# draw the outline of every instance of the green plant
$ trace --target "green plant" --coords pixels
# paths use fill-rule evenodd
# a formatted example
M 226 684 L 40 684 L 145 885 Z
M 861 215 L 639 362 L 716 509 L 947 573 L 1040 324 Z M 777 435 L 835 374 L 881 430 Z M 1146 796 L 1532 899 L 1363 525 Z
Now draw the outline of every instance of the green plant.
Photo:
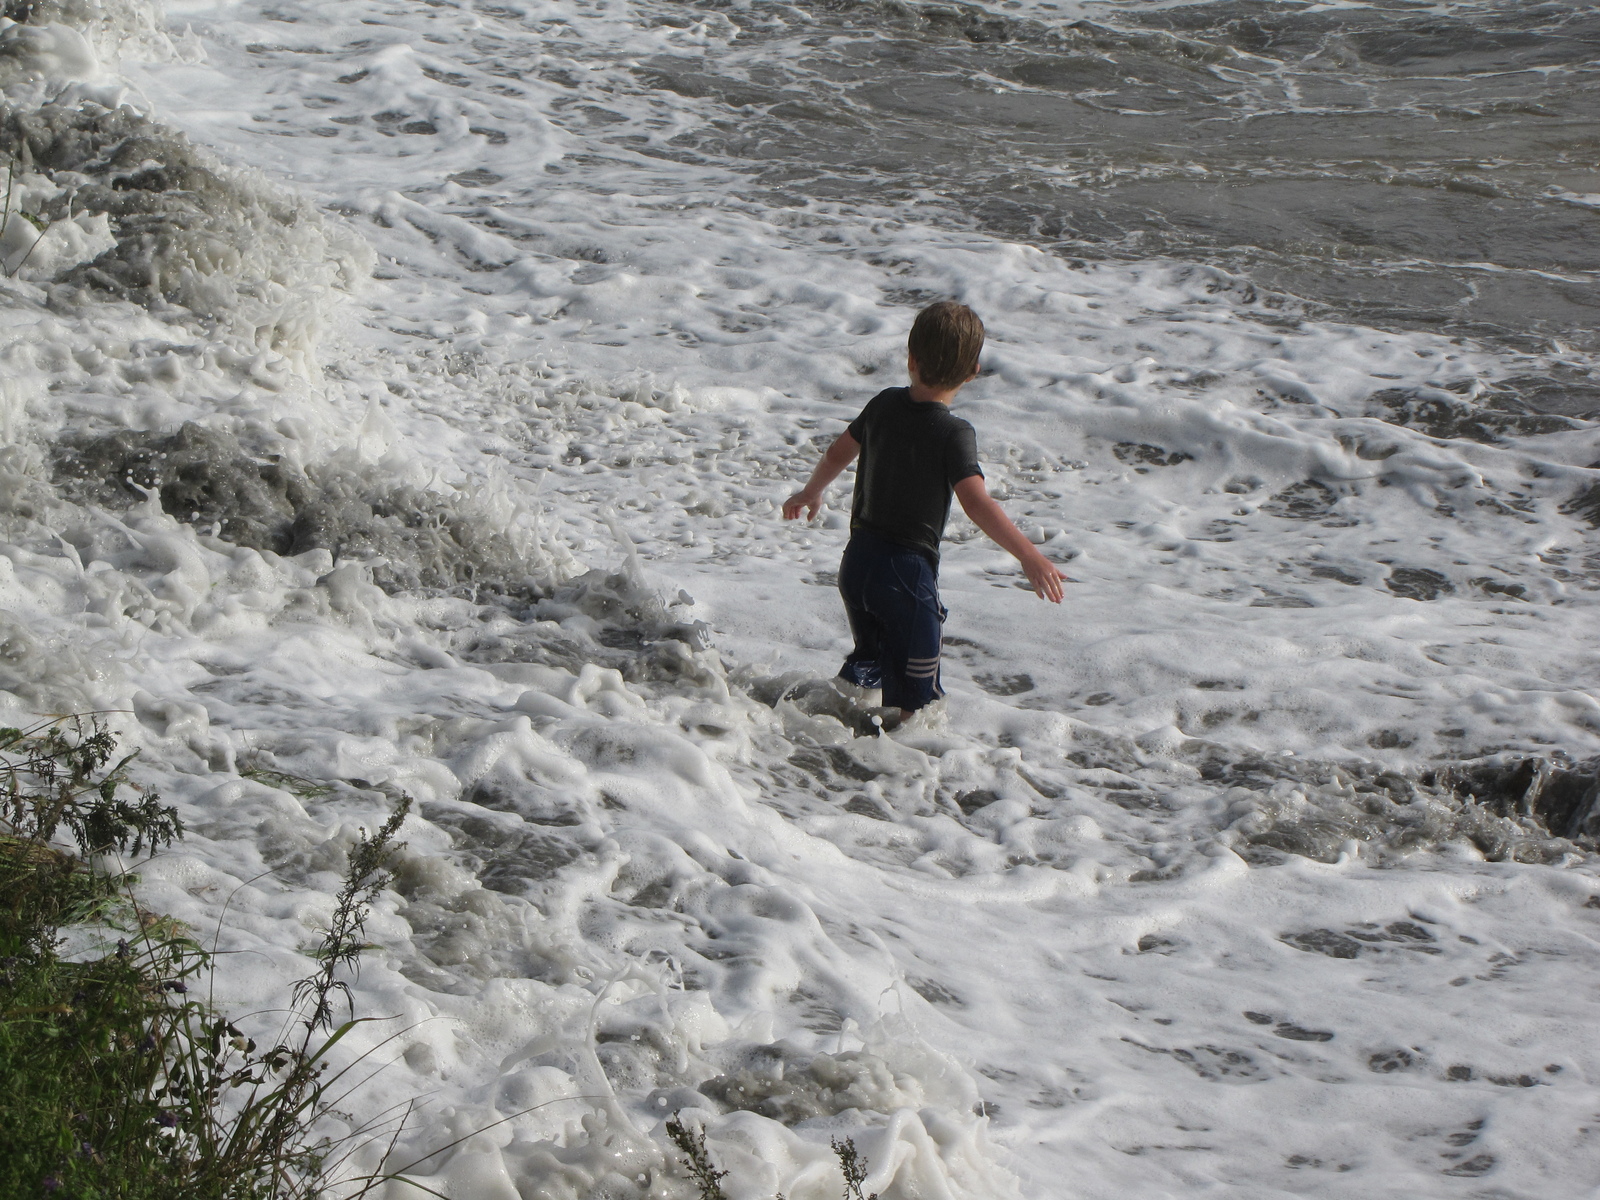
M 385 863 L 396 848 L 393 837 L 410 809 L 410 798 L 402 798 L 382 827 L 355 843 L 328 929 L 313 955 L 319 969 L 295 985 L 292 1002 L 278 1038 L 264 1051 L 206 1002 L 191 1000 L 174 1008 L 169 1024 L 171 1053 L 157 1093 L 174 1114 L 175 1137 L 184 1143 L 200 1194 L 310 1198 L 320 1193 L 332 1171 L 375 1131 L 367 1125 L 336 1141 L 311 1132 L 347 1093 L 338 1090 L 367 1055 L 336 1071 L 331 1070 L 330 1053 L 355 1028 L 376 1018 L 354 1017 L 347 983 L 339 975 L 357 968 L 371 901 L 389 881 Z M 194 973 L 209 964 L 209 957 L 192 943 L 154 948 L 169 957 L 165 976 Z M 335 1026 L 336 998 L 345 1001 L 347 1018 Z
M 728 1200 L 720 1181 L 728 1174 L 726 1170 L 718 1169 L 710 1155 L 703 1130 L 685 1123 L 677 1111 L 665 1123 L 666 1133 L 680 1151 L 681 1160 L 699 1190 L 699 1200 Z M 834 1138 L 829 1143 L 839 1159 L 844 1178 L 844 1200 L 879 1200 L 878 1194 L 864 1195 L 863 1188 L 868 1172 L 867 1163 L 851 1138 L 840 1139 Z M 781 1192 L 774 1200 L 784 1200 Z
M 388 880 L 386 864 L 411 801 L 402 796 L 383 826 L 355 842 L 328 929 L 313 953 L 318 968 L 296 986 L 277 1038 L 264 1050 L 196 991 L 214 959 L 180 924 L 140 907 L 125 876 L 105 863 L 104 852 L 157 849 L 182 837 L 178 814 L 127 778 L 133 755 L 117 759 L 115 741 L 96 715 L 52 720 L 27 729 L 0 728 L 0 1075 L 7 1083 L 0 1100 L 0 1196 L 54 1194 L 93 1200 L 306 1200 L 319 1195 L 350 1154 L 398 1123 L 382 1116 L 338 1139 L 317 1133 L 324 1117 L 333 1116 L 368 1054 L 335 1070 L 330 1055 L 351 1030 L 373 1018 L 355 1018 L 346 978 L 358 967 L 370 903 Z M 61 930 L 87 921 L 125 934 L 108 953 L 88 962 L 61 957 Z M 335 1024 L 341 999 L 346 1019 Z
M 387 865 L 411 800 L 401 795 L 385 823 L 353 844 L 328 927 L 312 954 L 317 968 L 297 984 L 276 1035 L 264 1049 L 200 991 L 215 959 L 182 925 L 140 906 L 125 875 L 106 862 L 105 852 L 159 849 L 183 836 L 178 813 L 128 778 L 133 756 L 117 757 L 115 740 L 94 714 L 0 730 L 0 1081 L 0 1197 L 48 1195 L 90 1200 L 314 1200 L 338 1182 L 340 1194 L 358 1198 L 393 1180 L 435 1197 L 441 1195 L 407 1173 L 492 1127 L 470 1131 L 395 1169 L 387 1161 L 415 1105 L 410 1099 L 337 1137 L 323 1131 L 356 1086 L 375 1047 L 336 1067 L 334 1052 L 352 1030 L 377 1018 L 355 1016 L 347 979 L 358 969 L 371 903 L 389 881 Z M 704 1200 L 728 1200 L 703 1133 L 674 1114 L 665 1126 Z M 124 936 L 98 958 L 75 962 L 61 955 L 63 929 L 87 923 Z M 833 1143 L 845 1172 L 846 1200 L 861 1200 L 866 1168 L 851 1142 Z M 351 1155 L 389 1138 L 375 1170 L 350 1174 Z M 576 1094 L 533 1106 L 572 1101 L 602 1098 Z
M 84 854 L 118 850 L 135 853 L 168 845 L 181 837 L 184 829 L 174 809 L 160 805 L 158 795 L 139 788 L 128 779 L 127 768 L 137 755 L 127 755 L 107 770 L 116 749 L 115 739 L 95 714 L 54 719 L 26 729 L 0 727 L 0 819 L 14 837 L 46 847 L 65 828 Z M 139 799 L 125 798 L 131 790 Z
M 699 1189 L 700 1200 L 728 1200 L 720 1182 L 728 1172 L 716 1168 L 707 1148 L 703 1130 L 684 1123 L 677 1111 L 665 1121 L 666 1132 L 681 1154 L 681 1159 Z
M 830 1144 L 839 1159 L 845 1182 L 844 1200 L 878 1200 L 878 1193 L 872 1193 L 869 1198 L 863 1195 L 863 1186 L 868 1173 L 867 1163 L 855 1145 L 853 1139 L 831 1139 Z
M 17 161 L 13 159 L 9 162 L 6 194 L 3 207 L 0 211 L 0 237 L 2 237 L 9 226 L 12 208 Z M 36 237 L 16 265 L 8 268 L 0 260 L 0 268 L 7 278 L 14 277 L 29 260 L 40 239 Z M 35 227 L 41 235 L 49 228 L 50 222 L 42 216 L 21 211 L 20 206 L 16 213 Z M 24 18 L 17 23 L 26 23 Z M 28 5 L 30 15 L 32 6 Z
M 261 765 L 256 754 L 252 753 L 240 760 L 238 772 L 241 776 L 288 792 L 302 799 L 313 799 L 330 794 L 335 790 L 332 786 L 308 778 Z
M 97 867 L 89 854 L 164 846 L 182 835 L 177 814 L 127 780 L 128 757 L 111 766 L 116 744 L 96 715 L 48 721 L 27 729 L 0 728 L 0 1077 L 7 1083 L 0 1097 L 0 1195 L 30 1195 L 72 1187 L 68 1194 L 157 1198 L 166 1167 L 164 1142 L 155 1134 L 159 1109 L 150 1091 L 162 1071 L 156 1031 L 169 1006 L 159 982 L 124 938 L 112 953 L 88 962 L 62 959 L 59 930 L 68 925 L 112 918 L 118 908 L 118 876 Z M 51 842 L 63 836 L 76 843 L 76 853 Z M 127 1179 L 115 1193 L 96 1181 Z M 167 927 L 152 920 L 150 927 L 162 935 Z
M 160 1135 L 160 1109 L 150 1093 L 161 1063 L 154 1034 L 164 1003 L 133 956 L 113 954 L 91 963 L 64 962 L 48 954 L 10 956 L 0 972 L 0 1075 L 7 1083 L 0 1104 L 0 1194 L 20 1197 L 58 1191 L 70 1196 L 115 1195 L 133 1200 L 157 1200 L 168 1172 L 166 1148 Z M 113 1192 L 112 1180 L 123 1181 Z

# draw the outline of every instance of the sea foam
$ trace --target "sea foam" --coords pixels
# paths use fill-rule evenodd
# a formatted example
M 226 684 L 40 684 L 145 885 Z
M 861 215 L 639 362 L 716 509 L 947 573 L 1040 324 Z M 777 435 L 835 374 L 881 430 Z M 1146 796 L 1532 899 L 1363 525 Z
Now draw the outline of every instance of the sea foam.
M 346 1039 L 393 1062 L 344 1103 L 356 1124 L 416 1096 L 392 1159 L 447 1196 L 691 1195 L 661 1129 L 675 1110 L 703 1123 L 732 1195 L 818 1200 L 841 1189 L 829 1138 L 852 1137 L 884 1198 L 1232 1191 L 1455 1195 L 1466 1179 L 1577 1197 L 1588 1185 L 1593 780 L 1600 711 L 1592 695 L 1596 426 L 1528 405 L 1550 355 L 1335 319 L 1218 266 L 1161 258 L 1089 264 L 938 220 L 914 205 L 762 196 L 731 161 L 694 160 L 676 139 L 722 118 L 704 97 L 644 83 L 631 65 L 659 53 L 725 54 L 740 30 L 720 13 L 546 3 L 395 9 L 360 3 L 172 9 L 199 30 L 165 48 L 150 9 L 56 6 L 6 30 L 4 138 L 39 254 L 5 281 L 1 697 L 16 714 L 101 709 L 193 831 L 179 851 L 139 865 L 145 902 L 221 939 L 220 1002 L 247 1012 L 288 996 L 355 841 L 404 791 L 418 803 L 353 994 L 361 1013 L 388 1018 Z M 833 581 L 845 523 L 783 524 L 776 507 L 870 392 L 897 381 L 915 306 L 946 293 L 966 297 L 991 325 L 987 372 L 957 403 L 977 426 L 990 488 L 1073 580 L 1062 611 L 1035 602 L 1010 561 L 958 515 L 944 559 L 947 705 L 888 737 L 857 736 L 861 704 L 827 682 L 847 646 Z M 995 19 L 962 7 L 958 32 Z

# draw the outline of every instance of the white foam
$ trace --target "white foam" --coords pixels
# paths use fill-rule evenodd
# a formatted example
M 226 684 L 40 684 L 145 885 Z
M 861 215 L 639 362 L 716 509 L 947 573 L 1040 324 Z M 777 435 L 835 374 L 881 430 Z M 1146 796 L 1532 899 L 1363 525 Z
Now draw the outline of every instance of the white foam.
M 77 250 L 6 283 L 2 686 L 17 713 L 101 708 L 194 833 L 141 871 L 148 903 L 209 931 L 225 903 L 223 1001 L 288 996 L 353 842 L 402 788 L 419 802 L 354 995 L 361 1012 L 395 1016 L 348 1037 L 353 1055 L 398 1032 L 393 1066 L 346 1105 L 359 1116 L 423 1095 L 395 1160 L 426 1156 L 418 1178 L 448 1196 L 680 1195 L 660 1122 L 676 1109 L 705 1124 L 733 1195 L 819 1200 L 841 1187 L 827 1139 L 854 1137 L 884 1198 L 1079 1194 L 1458 1195 L 1479 1176 L 1510 1194 L 1585 1195 L 1596 1164 L 1588 1142 L 1594 864 L 1487 862 L 1444 802 L 1375 800 L 1372 777 L 1490 751 L 1600 753 L 1591 533 L 1564 505 L 1598 480 L 1593 426 L 1482 441 L 1436 435 L 1453 409 L 1530 363 L 1460 341 L 1309 320 L 1218 270 L 1167 261 L 1075 268 L 1054 255 L 920 222 L 915 209 L 767 205 L 737 189 L 730 169 L 676 161 L 671 139 L 710 118 L 694 98 L 647 88 L 628 66 L 667 46 L 717 55 L 734 33 L 715 13 L 687 27 L 656 6 L 521 4 L 496 10 L 345 4 L 171 5 L 205 39 L 205 59 L 122 64 L 154 114 L 220 155 L 249 212 L 233 245 L 182 249 L 185 311 L 46 290 Z M 1027 595 L 1014 564 L 957 516 L 944 564 L 950 702 L 890 739 L 853 739 L 819 688 L 847 647 L 832 573 L 845 523 L 783 524 L 776 506 L 872 390 L 896 383 L 917 295 L 962 296 L 989 322 L 991 370 L 956 402 L 976 426 L 991 488 L 1074 580 L 1060 610 Z M 69 436 L 176 429 L 187 421 L 375 499 L 403 486 L 505 536 L 543 595 L 525 606 L 376 587 L 382 563 L 240 547 L 152 500 L 118 511 L 69 502 L 49 482 L 48 444 Z M 1324 854 L 1250 866 L 1240 854 L 1290 824 Z M 1427 829 L 1415 848 L 1361 846 L 1362 819 Z M 363 282 L 364 250 L 311 207 L 336 208 L 372 247 L 375 279 Z

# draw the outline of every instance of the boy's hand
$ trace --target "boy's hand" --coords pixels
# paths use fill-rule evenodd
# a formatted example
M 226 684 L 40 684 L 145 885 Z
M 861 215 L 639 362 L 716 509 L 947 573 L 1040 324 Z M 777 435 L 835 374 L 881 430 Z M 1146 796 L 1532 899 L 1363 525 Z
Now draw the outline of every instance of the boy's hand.
M 981 475 L 972 475 L 958 482 L 954 490 L 968 516 L 990 537 L 1020 562 L 1036 594 L 1042 599 L 1059 604 L 1064 598 L 1062 583 L 1067 579 L 1056 567 L 1011 521 L 989 493 Z
M 1048 558 L 1037 551 L 1021 557 L 1021 564 L 1038 597 L 1054 603 L 1061 603 L 1065 594 L 1062 585 L 1066 578 Z
M 822 503 L 821 493 L 808 488 L 794 494 L 783 503 L 782 514 L 786 520 L 798 518 L 805 509 L 807 521 L 815 519 Z
M 836 438 L 815 468 L 805 487 L 785 501 L 781 513 L 786 520 L 798 518 L 804 509 L 808 520 L 814 520 L 820 508 L 825 489 L 860 453 L 860 445 L 847 430 Z

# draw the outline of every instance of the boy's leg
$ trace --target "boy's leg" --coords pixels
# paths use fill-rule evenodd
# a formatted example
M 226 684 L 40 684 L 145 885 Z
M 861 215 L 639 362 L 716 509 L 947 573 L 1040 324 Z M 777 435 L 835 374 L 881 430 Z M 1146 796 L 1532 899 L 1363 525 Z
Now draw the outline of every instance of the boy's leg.
M 889 563 L 887 586 L 876 589 L 877 613 L 883 624 L 881 668 L 884 706 L 914 712 L 944 695 L 940 679 L 940 663 L 944 609 L 938 600 L 936 571 L 932 564 L 914 551 L 896 554 Z
M 855 645 L 838 673 L 840 678 L 863 689 L 876 689 L 882 687 L 880 661 L 882 628 L 878 620 L 868 609 L 868 591 L 874 564 L 870 549 L 853 537 L 847 547 L 840 566 L 839 588 Z

